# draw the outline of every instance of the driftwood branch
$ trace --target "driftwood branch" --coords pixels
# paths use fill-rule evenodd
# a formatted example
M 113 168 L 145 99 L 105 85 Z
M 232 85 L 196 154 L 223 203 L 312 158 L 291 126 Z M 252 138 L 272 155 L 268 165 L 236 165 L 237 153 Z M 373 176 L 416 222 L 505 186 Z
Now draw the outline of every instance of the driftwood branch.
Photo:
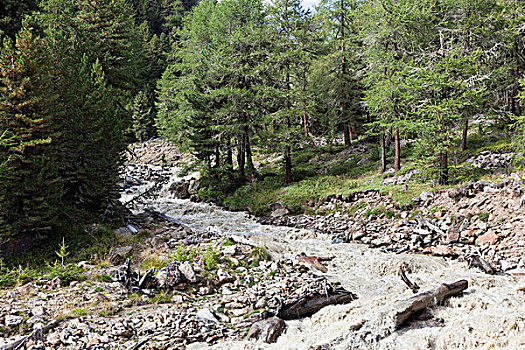
M 186 228 L 192 229 L 191 228 L 191 227 L 184 223 L 165 214 L 157 211 L 150 208 L 147 208 L 143 210 L 145 212 L 154 218 L 158 220 L 163 220 L 168 222 L 177 224 Z
M 319 261 L 328 261 L 332 259 L 330 258 L 324 258 L 318 257 L 308 256 L 303 252 L 297 256 L 297 260 L 301 262 L 310 264 L 311 265 L 318 270 L 324 273 L 325 273 L 329 270 Z
M 132 198 L 125 203 L 124 204 L 125 207 L 141 198 L 145 197 L 159 189 L 167 180 L 166 178 L 162 178 L 158 180 L 152 185 L 152 186 L 143 192 Z
M 326 306 L 340 304 L 345 304 L 357 299 L 356 295 L 348 291 L 341 287 L 340 287 L 325 294 L 312 294 L 303 296 L 297 300 L 282 306 L 280 310 L 278 311 L 277 316 L 284 320 L 292 320 L 310 316 Z
M 417 293 L 418 292 L 420 288 L 417 284 L 410 281 L 406 275 L 404 270 L 403 267 L 400 267 L 399 270 L 399 275 L 403 281 L 413 292 L 413 293 Z
M 465 280 L 461 280 L 450 284 L 443 284 L 439 287 L 433 290 L 418 294 L 396 305 L 395 321 L 396 329 L 411 317 L 417 313 L 429 307 L 439 304 L 445 299 L 458 294 L 467 289 L 469 283 Z
M 141 339 L 139 342 L 132 346 L 127 349 L 128 350 L 137 350 L 139 349 L 149 341 L 153 338 L 164 333 L 165 332 L 158 332 L 153 334 L 152 334 Z
M 12 343 L 0 346 L 0 350 L 15 350 L 19 349 L 30 339 L 34 339 L 41 338 L 43 334 L 59 325 L 62 322 L 58 320 L 55 320 L 50 323 L 44 327 L 33 330 L 30 334 L 23 337 Z

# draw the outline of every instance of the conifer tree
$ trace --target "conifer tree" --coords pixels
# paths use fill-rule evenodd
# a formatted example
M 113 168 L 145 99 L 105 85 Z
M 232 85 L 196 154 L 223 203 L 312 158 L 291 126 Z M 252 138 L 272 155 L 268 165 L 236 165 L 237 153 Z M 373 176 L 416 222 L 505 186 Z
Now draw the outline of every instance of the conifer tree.
M 2 168 L 0 174 L 0 204 L 2 219 L 4 225 L 3 234 L 9 228 L 16 232 L 31 232 L 36 233 L 49 230 L 61 194 L 61 189 L 51 156 L 51 143 L 56 134 L 54 119 L 49 107 L 57 100 L 50 87 L 50 64 L 43 40 L 33 35 L 26 25 L 17 36 L 15 45 L 9 39 L 4 42 L 0 55 L 0 129 L 3 141 L 0 148 L 0 164 Z
M 134 97 L 133 108 L 133 127 L 136 139 L 140 141 L 145 141 L 149 139 L 152 135 L 153 130 L 152 119 L 152 113 L 147 96 L 142 90 Z
M 310 41 L 312 37 L 309 26 L 309 15 L 302 8 L 299 0 L 277 0 L 270 9 L 269 24 L 272 31 L 272 44 L 269 48 L 268 64 L 274 73 L 273 81 L 267 82 L 267 88 L 273 88 L 270 99 L 271 122 L 277 134 L 270 137 L 282 148 L 284 163 L 285 183 L 292 183 L 292 152 L 295 145 L 302 135 L 301 122 L 303 122 L 303 128 L 307 128 L 307 121 L 305 121 L 305 101 L 306 97 L 304 89 L 306 84 L 304 70 L 308 68 L 311 61 L 311 56 L 308 51 Z

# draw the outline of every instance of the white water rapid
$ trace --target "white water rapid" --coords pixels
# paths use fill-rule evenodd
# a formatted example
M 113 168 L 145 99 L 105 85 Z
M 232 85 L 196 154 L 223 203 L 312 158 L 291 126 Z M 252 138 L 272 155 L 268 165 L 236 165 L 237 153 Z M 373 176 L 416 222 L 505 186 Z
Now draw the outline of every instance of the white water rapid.
M 147 205 L 176 219 L 199 231 L 215 230 L 225 235 L 243 235 L 265 246 L 276 257 L 292 257 L 302 252 L 308 255 L 334 257 L 328 266 L 328 273 L 322 275 L 332 281 L 339 281 L 344 288 L 357 294 L 358 299 L 347 305 L 328 306 L 311 317 L 298 321 L 287 321 L 288 328 L 275 344 L 247 341 L 227 341 L 211 346 L 199 343 L 190 345 L 187 349 L 308 349 L 317 345 L 325 345 L 324 349 L 470 349 L 525 349 L 525 275 L 488 275 L 477 270 L 468 268 L 465 263 L 431 256 L 385 253 L 356 244 L 332 244 L 329 238 L 316 235 L 313 231 L 281 227 L 260 225 L 247 213 L 226 211 L 214 205 L 175 199 L 164 188 L 156 199 L 150 201 Z M 421 291 L 432 289 L 443 283 L 451 283 L 465 278 L 469 284 L 467 291 L 460 296 L 446 300 L 444 304 L 431 309 L 435 322 L 414 323 L 410 326 L 394 331 L 388 317 L 384 317 L 396 302 L 408 298 L 413 295 L 397 274 L 400 265 L 404 266 L 411 279 L 421 286 Z M 356 340 L 359 332 L 350 329 L 364 320 L 369 320 L 365 330 L 372 335 L 366 342 Z

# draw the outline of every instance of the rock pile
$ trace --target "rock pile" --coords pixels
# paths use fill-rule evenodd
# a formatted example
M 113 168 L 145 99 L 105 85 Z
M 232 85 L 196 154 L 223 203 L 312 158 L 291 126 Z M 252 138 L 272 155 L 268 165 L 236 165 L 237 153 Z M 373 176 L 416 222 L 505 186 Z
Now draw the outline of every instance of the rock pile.
M 496 271 L 511 273 L 525 267 L 525 192 L 521 178 L 515 174 L 504 181 L 496 183 L 482 182 L 472 183 L 458 189 L 436 193 L 429 191 L 414 199 L 411 212 L 402 209 L 388 196 L 381 196 L 377 190 L 369 190 L 356 192 L 346 197 L 330 196 L 319 206 L 319 210 L 336 211 L 327 215 L 272 216 L 259 219 L 260 223 L 311 229 L 323 233 L 332 235 L 334 243 L 347 242 L 360 242 L 390 252 L 415 252 L 471 260 L 475 257 L 487 262 Z
M 41 328 L 55 320 L 63 320 L 39 338 L 30 339 L 25 342 L 26 349 L 128 349 L 142 339 L 147 339 L 150 347 L 157 349 L 182 349 L 188 344 L 195 342 L 205 342 L 212 344 L 225 339 L 243 339 L 252 324 L 272 314 L 278 314 L 281 307 L 304 294 L 321 293 L 326 289 L 326 281 L 319 277 L 319 272 L 303 262 L 294 258 L 282 259 L 273 261 L 265 260 L 268 256 L 259 248 L 230 240 L 204 238 L 195 243 L 184 246 L 184 252 L 170 248 L 170 244 L 158 245 L 154 236 L 144 241 L 143 245 L 134 249 L 146 253 L 152 250 L 160 258 L 166 255 L 177 255 L 185 261 L 173 261 L 158 270 L 153 268 L 139 273 L 128 261 L 121 267 L 97 267 L 84 262 L 80 264 L 91 278 L 86 281 L 60 287 L 60 281 L 37 281 L 0 293 L 0 334 L 8 344 L 21 339 L 21 332 Z M 181 240 L 196 233 L 182 226 L 177 229 L 175 223 L 165 222 L 166 228 L 156 230 L 162 241 L 177 234 Z
M 512 161 L 516 154 L 512 153 L 505 153 L 501 154 L 497 153 L 493 153 L 489 151 L 482 151 L 477 156 L 467 159 L 466 163 L 475 168 L 484 169 L 507 169 L 512 167 Z

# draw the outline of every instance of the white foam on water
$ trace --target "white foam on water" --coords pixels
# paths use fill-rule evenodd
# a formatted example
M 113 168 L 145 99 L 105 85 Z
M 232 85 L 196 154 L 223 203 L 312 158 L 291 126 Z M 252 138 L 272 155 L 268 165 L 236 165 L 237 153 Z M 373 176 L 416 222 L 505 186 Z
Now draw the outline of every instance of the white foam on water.
M 266 246 L 276 257 L 291 256 L 304 252 L 309 255 L 328 256 L 335 257 L 328 265 L 328 273 L 324 274 L 329 280 L 340 282 L 344 288 L 357 294 L 359 299 L 347 305 L 331 306 L 326 307 L 311 317 L 298 321 L 287 321 L 288 329 L 274 345 L 251 341 L 224 341 L 212 346 L 199 343 L 190 345 L 186 349 L 272 349 L 279 350 L 308 349 L 312 346 L 324 344 L 333 349 L 466 349 L 525 349 L 525 276 L 491 276 L 467 267 L 466 263 L 455 261 L 446 261 L 442 258 L 419 255 L 384 253 L 356 244 L 331 244 L 327 237 L 319 236 L 313 231 L 282 227 L 260 225 L 246 213 L 225 211 L 214 205 L 172 198 L 165 189 L 157 198 L 148 204 L 199 231 L 214 230 L 226 235 L 234 234 L 248 236 Z M 401 264 L 411 279 L 421 286 L 421 291 L 433 289 L 443 283 L 451 283 L 465 278 L 469 283 L 469 287 L 463 295 L 446 300 L 443 305 L 431 308 L 433 316 L 444 321 L 443 326 L 407 327 L 396 330 L 391 316 L 394 304 L 413 295 L 403 283 L 397 273 Z M 350 329 L 364 320 L 368 321 L 357 331 Z

